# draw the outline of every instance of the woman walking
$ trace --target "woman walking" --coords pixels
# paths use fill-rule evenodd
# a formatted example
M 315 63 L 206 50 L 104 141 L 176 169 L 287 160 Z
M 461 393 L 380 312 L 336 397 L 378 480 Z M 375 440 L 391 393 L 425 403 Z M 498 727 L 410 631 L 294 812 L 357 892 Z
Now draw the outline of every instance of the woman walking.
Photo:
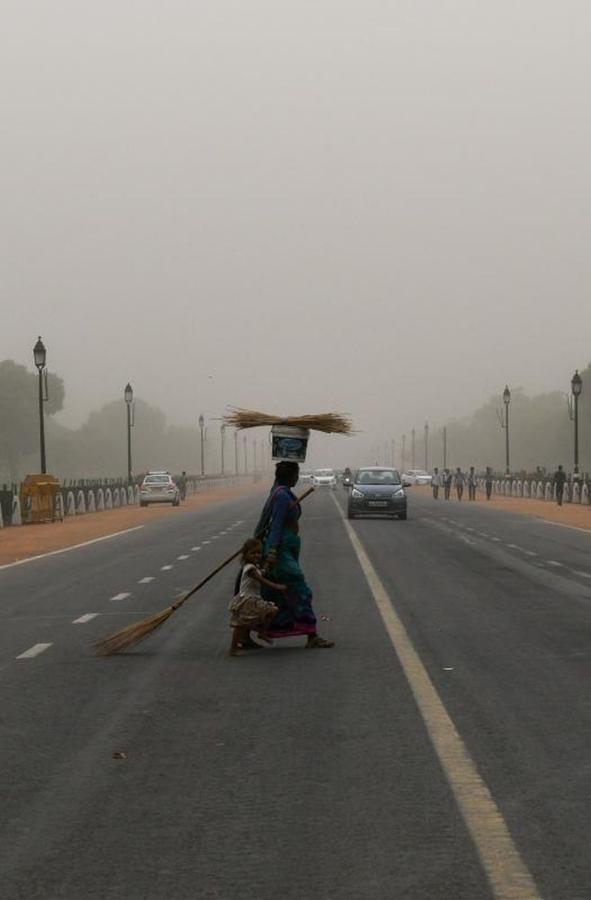
M 256 535 L 264 534 L 264 554 L 266 558 L 266 570 L 271 580 L 286 587 L 285 592 L 264 586 L 262 592 L 264 599 L 276 605 L 278 609 L 268 633 L 269 637 L 287 637 L 301 635 L 307 635 L 307 648 L 332 648 L 335 642 L 325 640 L 317 633 L 315 616 L 312 604 L 312 594 L 299 563 L 301 544 L 299 533 L 299 520 L 301 516 L 301 507 L 292 489 L 299 479 L 299 466 L 296 462 L 282 461 L 276 465 L 276 480 L 262 513 Z

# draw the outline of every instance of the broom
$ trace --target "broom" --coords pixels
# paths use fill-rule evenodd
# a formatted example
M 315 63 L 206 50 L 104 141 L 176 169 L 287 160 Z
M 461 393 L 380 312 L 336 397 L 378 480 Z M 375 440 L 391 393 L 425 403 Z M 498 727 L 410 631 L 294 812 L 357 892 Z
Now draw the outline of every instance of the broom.
M 205 585 L 224 568 L 240 555 L 242 549 L 239 549 L 219 565 L 203 579 L 172 604 L 159 612 L 139 622 L 134 623 L 115 633 L 109 635 L 94 644 L 96 654 L 102 656 L 111 656 L 122 652 L 135 645 L 149 636 L 177 611 L 185 602 Z M 315 490 L 310 486 L 300 497 L 293 501 L 292 507 L 301 502 Z

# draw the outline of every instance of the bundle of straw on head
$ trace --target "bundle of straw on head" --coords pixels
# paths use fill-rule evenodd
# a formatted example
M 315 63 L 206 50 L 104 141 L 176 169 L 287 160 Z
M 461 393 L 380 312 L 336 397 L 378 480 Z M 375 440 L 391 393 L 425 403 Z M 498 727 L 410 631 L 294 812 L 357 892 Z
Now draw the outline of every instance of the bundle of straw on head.
M 283 425 L 294 426 L 326 433 L 345 434 L 352 434 L 352 423 L 349 416 L 331 412 L 309 415 L 282 417 L 240 408 L 232 408 L 224 417 L 225 424 L 238 429 L 244 429 L 264 426 Z

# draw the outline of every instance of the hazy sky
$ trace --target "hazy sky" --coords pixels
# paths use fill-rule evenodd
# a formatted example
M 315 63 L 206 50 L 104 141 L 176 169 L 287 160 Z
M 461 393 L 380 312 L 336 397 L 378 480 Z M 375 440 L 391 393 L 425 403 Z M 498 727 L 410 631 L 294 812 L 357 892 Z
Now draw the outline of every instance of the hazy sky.
M 66 379 L 65 423 L 77 425 L 91 408 L 120 395 L 128 379 L 139 396 L 162 407 L 173 422 L 194 422 L 201 410 L 214 417 L 227 403 L 291 413 L 346 409 L 367 433 L 368 445 L 468 412 L 507 383 L 535 392 L 568 386 L 573 370 L 590 361 L 591 6 L 587 0 L 293 0 L 100 0 L 3 0 L 0 45 L 0 262 L 1 280 L 0 355 L 28 364 L 38 333 L 47 344 L 49 367 Z

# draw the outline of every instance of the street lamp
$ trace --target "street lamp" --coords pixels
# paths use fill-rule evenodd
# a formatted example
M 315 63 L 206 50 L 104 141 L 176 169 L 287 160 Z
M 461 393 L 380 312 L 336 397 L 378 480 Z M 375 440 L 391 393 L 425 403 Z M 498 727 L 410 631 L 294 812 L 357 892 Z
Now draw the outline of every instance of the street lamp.
M 503 393 L 503 401 L 505 408 L 505 417 L 503 427 L 505 428 L 506 446 L 506 476 L 510 476 L 510 441 L 509 418 L 509 408 L 511 400 L 511 393 L 507 385 L 506 386 Z
M 238 439 L 238 432 L 236 429 L 234 432 L 234 441 L 235 463 L 235 474 L 238 475 L 239 473 L 239 462 Z
M 406 434 L 403 434 L 401 444 L 401 468 L 403 472 L 405 471 L 406 457 Z
M 244 470 L 245 476 L 248 472 L 248 460 L 247 441 L 247 437 L 245 434 L 243 437 L 244 460 Z
M 424 431 L 424 467 L 426 472 L 428 472 L 428 450 L 429 430 L 429 426 L 428 422 L 425 422 Z
M 578 404 L 579 398 L 582 392 L 582 380 L 577 369 L 571 380 L 571 390 L 573 398 L 574 416 L 573 414 L 574 424 L 574 477 L 579 478 L 579 442 L 578 419 Z
M 225 432 L 226 426 L 223 422 L 220 429 L 221 433 L 221 475 L 224 476 L 225 472 L 225 461 L 224 457 L 225 443 Z
M 46 363 L 46 349 L 42 341 L 40 335 L 33 349 L 34 363 L 38 370 L 38 378 L 40 438 L 41 473 L 45 475 L 47 471 L 46 462 L 45 439 L 44 424 L 44 411 L 43 404 L 47 397 L 47 392 L 43 390 L 43 379 Z
M 130 484 L 132 479 L 132 468 L 131 445 L 131 428 L 133 424 L 132 419 L 133 389 L 128 382 L 124 390 L 124 398 L 127 409 L 127 458 L 128 480 L 128 484 Z
M 416 453 L 415 451 L 416 447 L 415 443 L 416 435 L 414 427 L 411 432 L 411 449 L 412 467 L 413 471 L 416 467 Z
M 198 422 L 200 430 L 200 461 L 201 477 L 204 477 L 204 428 L 205 422 L 204 417 L 201 413 Z

